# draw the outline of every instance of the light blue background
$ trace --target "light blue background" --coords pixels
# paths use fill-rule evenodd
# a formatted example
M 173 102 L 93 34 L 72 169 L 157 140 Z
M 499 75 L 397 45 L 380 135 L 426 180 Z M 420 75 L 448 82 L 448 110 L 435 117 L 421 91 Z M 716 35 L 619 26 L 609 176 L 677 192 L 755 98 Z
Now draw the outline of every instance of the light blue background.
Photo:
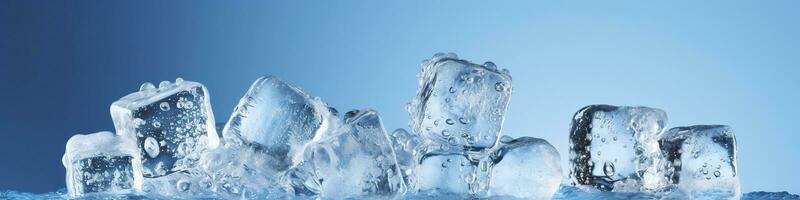
M 479 63 L 490 60 L 512 72 L 514 90 L 504 131 L 513 136 L 534 136 L 549 140 L 560 152 L 566 170 L 569 122 L 574 112 L 587 104 L 643 105 L 664 109 L 670 117 L 670 126 L 702 124 L 729 124 L 736 130 L 743 192 L 758 190 L 800 192 L 798 161 L 800 135 L 795 132 L 798 97 L 800 49 L 800 27 L 797 1 L 672 1 L 668 3 L 622 2 L 563 2 L 415 1 L 391 2 L 365 1 L 275 2 L 186 2 L 174 1 L 138 3 L 107 1 L 54 2 L 0 1 L 0 105 L 5 106 L 0 113 L 0 188 L 44 193 L 64 187 L 64 170 L 60 162 L 65 142 L 71 135 L 114 129 L 107 109 L 113 101 L 133 91 L 144 81 L 174 80 L 175 76 L 204 83 L 209 88 L 217 122 L 225 121 L 244 91 L 260 74 L 274 74 L 303 88 L 344 112 L 354 108 L 376 108 L 383 116 L 387 129 L 406 127 L 407 115 L 403 109 L 415 92 L 419 62 L 437 52 L 456 52 L 460 57 Z

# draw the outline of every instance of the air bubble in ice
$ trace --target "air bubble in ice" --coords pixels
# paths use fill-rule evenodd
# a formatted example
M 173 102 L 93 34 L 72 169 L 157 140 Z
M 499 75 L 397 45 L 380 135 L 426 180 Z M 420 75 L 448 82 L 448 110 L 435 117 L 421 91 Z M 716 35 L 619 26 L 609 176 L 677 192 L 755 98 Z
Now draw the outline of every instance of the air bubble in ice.
M 157 157 L 160 152 L 159 144 L 158 143 L 154 138 L 150 137 L 149 137 L 145 139 L 144 145 L 145 151 L 149 157 L 153 158 Z

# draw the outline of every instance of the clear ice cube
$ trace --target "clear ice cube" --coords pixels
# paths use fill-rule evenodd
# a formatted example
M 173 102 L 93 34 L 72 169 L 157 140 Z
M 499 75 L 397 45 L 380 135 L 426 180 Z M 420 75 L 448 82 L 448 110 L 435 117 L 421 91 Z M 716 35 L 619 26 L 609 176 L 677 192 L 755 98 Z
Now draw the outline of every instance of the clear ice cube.
M 414 170 L 416 167 L 419 154 L 422 140 L 416 135 L 412 134 L 401 128 L 392 132 L 391 137 L 392 144 L 404 182 L 407 188 L 412 188 L 416 184 Z
M 219 143 L 209 99 L 208 91 L 202 84 L 178 78 L 173 84 L 167 81 L 161 82 L 158 88 L 149 83 L 145 83 L 140 87 L 140 91 L 130 94 L 113 103 L 110 110 L 117 134 L 135 139 L 140 151 L 144 177 L 157 177 L 195 167 L 203 152 L 217 147 Z
M 453 54 L 440 54 L 433 55 L 431 60 L 424 62 L 422 71 L 418 74 L 418 85 L 417 94 L 409 104 L 407 108 L 410 115 L 410 127 L 419 135 L 435 142 L 473 151 L 493 147 L 497 142 L 501 131 L 508 102 L 512 91 L 511 77 L 506 69 L 500 71 L 493 63 L 487 62 L 482 65 L 475 64 L 459 59 Z
M 116 136 L 110 132 L 100 132 L 96 133 L 84 135 L 79 134 L 73 136 L 68 140 L 62 162 L 66 170 L 66 182 L 68 193 L 74 197 L 90 193 L 102 192 L 107 193 L 132 193 L 140 190 L 142 186 L 142 179 L 141 164 L 139 160 L 139 154 L 134 142 L 125 138 Z
M 574 185 L 590 185 L 602 190 L 628 191 L 633 190 L 643 190 L 654 191 L 661 190 L 669 185 L 665 178 L 666 168 L 666 161 L 660 150 L 658 141 L 663 134 L 667 124 L 667 118 L 666 113 L 658 109 L 643 107 L 621 107 L 605 105 L 590 105 L 579 110 L 574 116 L 570 133 L 570 158 L 571 170 L 569 174 Z
M 734 133 L 730 127 L 722 125 L 698 125 L 686 127 L 678 127 L 670 129 L 661 142 L 663 150 L 672 168 L 668 177 L 671 182 L 691 195 L 697 195 L 710 192 L 736 198 L 740 197 L 740 182 L 737 170 L 737 148 Z
M 310 96 L 297 87 L 291 85 L 275 77 L 265 76 L 257 79 L 240 101 L 222 132 L 227 144 L 236 144 L 243 143 L 265 151 L 274 161 L 270 165 L 277 170 L 281 171 L 290 167 L 298 162 L 307 143 L 328 129 L 333 109 L 329 109 L 319 98 Z
M 478 164 L 470 160 L 466 155 L 461 153 L 443 152 L 432 151 L 424 154 L 421 158 L 415 172 L 417 183 L 413 189 L 416 193 L 431 193 L 438 194 L 457 195 L 466 197 L 473 195 L 469 185 L 476 182 L 478 178 L 475 174 Z
M 492 196 L 504 196 L 517 198 L 534 199 L 551 199 L 559 188 L 561 181 L 561 175 L 562 171 L 559 153 L 552 145 L 545 140 L 531 137 L 522 137 L 514 139 L 504 137 L 499 146 L 493 155 L 493 165 L 491 175 L 491 181 L 489 185 L 489 194 Z
M 293 194 L 317 194 L 324 198 L 330 198 L 339 199 L 347 197 L 376 197 L 391 198 L 404 193 L 405 188 L 391 144 L 389 137 L 383 127 L 382 121 L 376 112 L 371 110 L 354 110 L 345 114 L 344 124 L 334 132 L 328 132 L 318 141 L 309 145 L 305 152 L 305 159 L 301 164 L 287 172 L 283 182 Z

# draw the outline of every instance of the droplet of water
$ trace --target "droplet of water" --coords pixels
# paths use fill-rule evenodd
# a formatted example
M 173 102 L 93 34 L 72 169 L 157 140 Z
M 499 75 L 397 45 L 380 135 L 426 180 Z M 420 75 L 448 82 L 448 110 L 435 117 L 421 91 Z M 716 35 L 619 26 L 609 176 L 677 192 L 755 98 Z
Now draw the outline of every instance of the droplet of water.
M 146 153 L 149 157 L 153 158 L 157 157 L 160 152 L 160 148 L 158 143 L 157 140 L 151 137 L 147 137 L 144 142 L 144 148 Z
M 720 177 L 721 175 L 720 171 L 715 171 L 714 174 L 715 177 Z
M 179 77 L 177 79 L 176 77 L 175 84 L 180 84 L 185 80 Z
M 141 91 L 150 91 L 154 89 L 155 89 L 155 87 L 152 83 L 148 82 L 146 82 L 142 84 L 139 89 Z
M 453 120 L 448 118 L 448 120 L 447 118 L 445 122 L 449 125 L 453 125 L 454 123 L 454 121 Z
M 459 122 L 463 124 L 467 124 L 471 121 L 467 118 L 462 118 L 464 117 L 460 118 L 459 117 Z
M 139 118 L 134 118 L 133 121 L 133 125 L 138 127 L 139 126 L 144 125 L 146 123 L 143 119 Z
M 190 109 L 194 106 L 193 102 L 189 101 L 185 101 L 187 102 L 184 102 L 184 106 L 182 106 L 186 109 Z
M 492 62 L 490 61 L 488 61 L 484 63 L 483 66 L 485 66 L 487 68 L 496 70 L 497 69 L 496 65 Z
M 162 81 L 160 82 L 158 87 L 160 88 L 158 89 L 163 89 L 167 87 L 170 83 L 171 82 L 164 80 L 166 81 Z
M 179 180 L 176 185 L 179 192 L 180 191 L 188 191 L 190 187 L 191 184 L 188 181 L 184 180 Z
M 160 122 L 156 121 L 154 121 L 152 125 L 154 126 L 152 127 L 159 128 L 161 126 Z
M 512 141 L 513 139 L 512 137 L 505 135 L 504 135 L 500 138 L 500 142 L 504 143 L 508 143 Z M 485 136 L 485 139 L 487 139 L 489 138 Z
M 449 143 L 452 145 L 456 145 L 457 143 L 456 139 L 452 137 L 451 136 L 448 140 L 448 144 Z
M 495 85 L 495 87 L 496 91 L 500 92 L 504 92 L 506 89 L 506 84 L 503 82 L 497 82 Z
M 448 137 L 451 135 L 449 131 L 450 130 L 444 129 L 446 130 L 442 130 L 441 134 L 443 135 L 441 136 Z
M 456 88 L 452 87 L 450 87 L 449 90 L 450 93 L 454 93 L 458 90 Z
M 610 176 L 614 175 L 615 171 L 615 170 L 614 166 L 612 162 L 605 162 L 603 170 L 604 170 L 605 175 L 610 177 Z
M 170 110 L 170 106 L 168 102 L 161 102 L 159 105 L 159 106 L 162 111 L 166 111 Z

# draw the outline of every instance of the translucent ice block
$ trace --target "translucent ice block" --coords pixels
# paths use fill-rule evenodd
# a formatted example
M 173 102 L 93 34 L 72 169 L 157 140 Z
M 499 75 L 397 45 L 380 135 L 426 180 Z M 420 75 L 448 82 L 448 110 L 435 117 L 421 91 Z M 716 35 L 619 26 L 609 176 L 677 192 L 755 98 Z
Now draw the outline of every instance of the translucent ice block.
M 489 194 L 492 196 L 504 196 L 529 199 L 551 199 L 558 189 L 561 182 L 562 172 L 560 157 L 556 149 L 545 140 L 537 138 L 527 137 L 521 137 L 516 139 L 503 139 L 497 151 L 493 154 L 494 166 L 492 167 L 491 180 L 489 187 Z
M 416 184 L 414 171 L 417 165 L 417 159 L 420 155 L 421 139 L 416 135 L 410 133 L 403 129 L 396 129 L 391 135 L 392 145 L 397 158 L 398 163 L 405 185 L 409 188 L 413 188 Z
M 466 197 L 473 196 L 469 185 L 476 182 L 478 178 L 475 174 L 476 169 L 478 164 L 472 161 L 464 154 L 443 152 L 431 152 L 425 154 L 421 159 L 415 173 L 417 182 L 415 192 L 420 193 L 429 193 L 455 195 Z
M 740 182 L 737 170 L 736 140 L 732 128 L 722 125 L 699 125 L 695 126 L 671 128 L 661 141 L 663 149 L 672 167 L 668 175 L 670 182 L 674 184 L 691 195 L 700 195 L 711 192 L 729 197 L 738 198 L 740 194 Z
M 136 148 L 134 142 L 125 138 L 116 136 L 110 132 L 98 132 L 98 133 L 83 135 L 74 135 L 68 140 L 65 153 L 62 159 L 62 163 L 66 169 L 66 183 L 69 194 L 74 197 L 83 195 L 89 193 L 101 192 L 114 194 L 117 193 L 132 193 L 140 190 L 142 185 L 142 179 L 141 164 L 139 161 L 139 153 Z
M 424 141 L 421 147 L 417 157 L 415 157 L 418 163 L 414 172 L 416 183 L 410 190 L 421 194 L 428 193 L 458 196 L 462 198 L 481 198 L 488 197 L 488 192 L 492 167 L 494 163 L 491 157 L 492 149 L 487 149 L 480 151 L 455 151 L 446 145 L 436 143 L 429 141 Z
M 574 116 L 570 133 L 570 158 L 571 170 L 569 174 L 573 183 L 579 185 L 590 185 L 602 190 L 628 191 L 633 190 L 661 190 L 669 185 L 664 177 L 666 161 L 661 153 L 658 141 L 663 134 L 667 124 L 667 115 L 662 110 L 644 107 L 620 107 L 605 105 L 590 105 L 578 111 Z
M 111 107 L 111 112 L 117 134 L 135 139 L 141 155 L 141 162 L 143 166 L 143 173 L 145 177 L 156 177 L 189 169 L 195 166 L 202 153 L 217 147 L 219 143 L 207 90 L 202 84 L 188 81 L 179 78 L 173 83 L 162 81 L 157 89 L 150 83 L 143 84 L 139 91 L 128 95 L 114 102 Z
M 328 129 L 331 118 L 335 118 L 325 103 L 318 98 L 310 96 L 297 87 L 291 85 L 275 77 L 266 76 L 259 78 L 255 81 L 236 107 L 230 119 L 223 130 L 223 136 L 228 143 L 235 144 L 242 143 L 264 151 L 275 161 L 269 164 L 276 170 L 282 171 L 297 163 L 302 157 L 302 153 L 307 143 Z
M 418 86 L 417 93 L 407 108 L 411 119 L 409 123 L 415 133 L 438 143 L 475 151 L 493 147 L 497 142 L 501 131 L 508 102 L 512 91 L 511 78 L 507 70 L 498 70 L 494 64 L 490 62 L 480 65 L 459 59 L 453 54 L 436 54 L 432 59 L 423 63 L 423 68 L 418 77 Z
M 405 193 L 405 188 L 389 138 L 377 113 L 371 110 L 354 110 L 345 114 L 344 125 L 329 135 L 325 135 L 317 142 L 311 144 L 305 152 L 305 158 L 302 164 L 290 170 L 284 179 L 284 183 L 295 193 L 302 194 L 319 194 L 321 197 L 339 199 L 347 197 L 371 197 L 392 198 Z

